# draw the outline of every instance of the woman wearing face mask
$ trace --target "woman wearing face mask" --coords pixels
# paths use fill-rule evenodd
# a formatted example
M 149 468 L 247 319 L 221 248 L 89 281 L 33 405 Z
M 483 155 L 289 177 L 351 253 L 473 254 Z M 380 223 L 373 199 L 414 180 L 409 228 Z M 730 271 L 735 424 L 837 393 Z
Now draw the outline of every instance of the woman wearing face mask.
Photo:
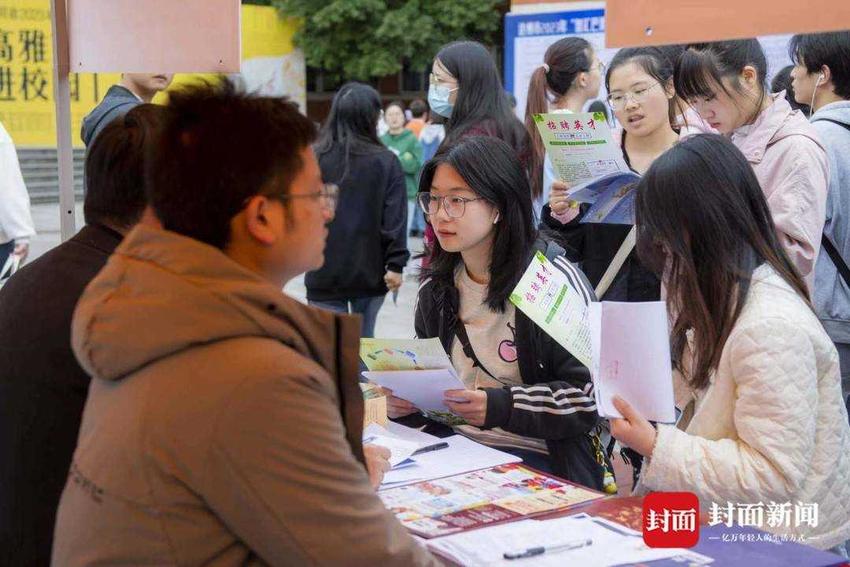
M 422 146 L 413 132 L 405 127 L 405 119 L 404 108 L 400 102 L 392 102 L 384 109 L 384 115 L 389 131 L 380 137 L 381 141 L 397 156 L 404 171 L 408 202 L 408 226 L 412 227 L 415 210 L 415 199 L 417 191 L 417 177 L 422 165 Z
M 814 285 L 814 268 L 825 220 L 828 174 L 827 157 L 814 128 L 801 113 L 793 110 L 781 94 L 771 95 L 766 85 L 767 63 L 762 49 L 756 38 L 704 44 L 690 45 L 677 62 L 675 74 L 676 92 L 694 108 L 709 125 L 728 137 L 742 152 L 754 169 L 767 199 L 780 241 L 792 262 L 803 277 L 810 291 Z
M 422 169 L 419 199 L 437 233 L 434 254 L 419 291 L 415 319 L 417 338 L 439 337 L 467 389 L 445 392 L 447 406 L 467 424 L 454 426 L 458 433 L 522 457 L 530 465 L 596 489 L 602 489 L 607 466 L 598 438 L 593 432 L 598 420 L 589 371 L 514 306 L 508 298 L 537 250 L 572 280 L 587 303 L 594 297 L 580 271 L 563 257 L 563 249 L 541 238 L 535 228 L 527 174 L 510 145 L 491 137 L 469 137 L 443 149 Z M 408 402 L 391 396 L 388 403 L 390 417 L 396 418 L 416 412 L 416 408 Z
M 747 160 L 729 140 L 717 135 L 697 135 L 683 141 L 655 161 L 637 188 L 636 208 L 639 254 L 665 278 L 668 308 L 673 317 L 671 337 L 677 396 L 682 415 L 678 424 L 653 426 L 620 399 L 613 402 L 625 419 L 611 419 L 612 435 L 648 458 L 638 490 L 692 491 L 700 498 L 701 509 L 772 502 L 794 506 L 800 503 L 818 506 L 819 521 L 764 526 L 768 531 L 805 538 L 806 543 L 822 549 L 842 545 L 850 536 L 850 425 L 841 395 L 838 354 L 811 307 L 807 287 L 781 246 L 765 197 Z
M 674 127 L 677 122 L 678 116 L 673 89 L 673 65 L 662 50 L 655 47 L 621 49 L 610 63 L 605 79 L 609 105 L 623 130 L 613 132 L 615 140 L 619 144 L 626 162 L 634 172 L 641 174 L 647 170 L 654 160 L 677 142 L 680 136 Z M 632 227 L 624 225 L 598 224 L 581 224 L 582 209 L 571 205 L 566 194 L 567 185 L 559 182 L 553 188 L 548 208 L 544 208 L 543 221 L 548 227 L 563 234 L 591 283 L 597 286 L 626 239 Z M 661 293 L 658 279 L 641 265 L 636 255 L 631 252 L 602 297 L 607 300 L 628 301 L 656 301 Z
M 373 337 L 377 316 L 388 291 L 398 289 L 402 284 L 402 272 L 410 256 L 407 246 L 407 215 L 405 178 L 398 158 L 378 140 L 376 127 L 381 111 L 380 96 L 373 87 L 359 83 L 347 83 L 335 95 L 330 112 L 315 148 L 323 179 L 339 185 L 339 197 L 334 220 L 329 224 L 324 266 L 306 275 L 307 298 L 310 304 L 335 311 L 361 314 L 363 318 L 362 337 Z
M 511 146 L 525 168 L 529 166 L 530 150 L 528 136 L 523 125 L 514 114 L 503 88 L 498 69 L 489 51 L 480 43 L 469 41 L 457 41 L 449 44 L 440 49 L 435 58 L 430 79 L 428 102 L 432 111 L 444 118 L 445 136 L 442 146 L 450 146 L 467 136 L 492 136 L 502 139 Z M 427 226 L 424 239 L 430 250 L 434 241 L 433 227 Z M 422 266 L 428 266 L 425 260 Z
M 547 49 L 542 65 L 533 71 L 529 84 L 525 118 L 525 125 L 532 143 L 530 159 L 530 176 L 535 212 L 539 215 L 543 206 L 548 202 L 551 185 L 555 178 L 553 166 L 545 153 L 544 145 L 533 116 L 540 113 L 567 113 L 582 112 L 587 102 L 598 95 L 604 65 L 596 56 L 592 47 L 586 40 L 577 37 L 559 39 Z

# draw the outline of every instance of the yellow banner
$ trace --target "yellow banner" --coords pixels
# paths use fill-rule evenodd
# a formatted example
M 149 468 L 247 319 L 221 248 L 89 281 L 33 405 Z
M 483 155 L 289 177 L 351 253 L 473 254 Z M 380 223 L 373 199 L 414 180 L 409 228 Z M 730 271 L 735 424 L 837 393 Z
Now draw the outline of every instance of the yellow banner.
M 56 147 L 52 59 L 52 38 L 49 0 L 0 0 L 0 119 L 18 147 Z M 280 18 L 274 8 L 258 6 L 242 6 L 243 72 L 240 77 L 247 89 L 267 94 L 288 94 L 300 103 L 304 109 L 306 95 L 303 56 L 294 50 L 292 37 L 298 26 L 297 22 Z M 120 81 L 120 74 L 85 74 L 71 74 L 72 141 L 76 147 L 83 147 L 79 133 L 82 120 L 104 96 L 109 87 Z M 199 75 L 184 75 L 175 77 L 175 86 L 198 79 Z M 171 48 L 179 50 L 179 38 Z

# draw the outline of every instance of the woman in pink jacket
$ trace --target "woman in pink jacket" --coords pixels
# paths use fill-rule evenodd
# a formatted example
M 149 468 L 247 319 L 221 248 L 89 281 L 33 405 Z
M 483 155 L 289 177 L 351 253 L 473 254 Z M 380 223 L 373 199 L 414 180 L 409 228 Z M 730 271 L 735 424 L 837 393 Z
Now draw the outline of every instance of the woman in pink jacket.
M 691 105 L 710 126 L 728 137 L 742 152 L 753 168 L 767 200 L 781 244 L 811 292 L 814 282 L 814 268 L 824 224 L 828 179 L 828 168 L 826 154 L 814 129 L 801 113 L 792 109 L 782 94 L 771 95 L 766 86 L 767 62 L 763 51 L 756 38 L 690 45 L 679 58 L 674 72 L 676 93 Z

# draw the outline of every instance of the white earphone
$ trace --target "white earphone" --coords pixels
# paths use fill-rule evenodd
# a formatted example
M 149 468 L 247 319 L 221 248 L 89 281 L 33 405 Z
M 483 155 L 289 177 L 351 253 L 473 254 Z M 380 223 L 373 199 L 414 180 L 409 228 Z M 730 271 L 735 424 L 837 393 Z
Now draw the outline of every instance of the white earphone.
M 497 213 L 494 219 L 493 224 L 496 224 L 499 220 L 499 213 Z
M 816 81 L 812 95 L 811 101 L 809 107 L 809 119 L 814 112 L 814 105 L 818 86 L 819 86 L 825 77 L 823 72 L 821 72 L 818 77 Z

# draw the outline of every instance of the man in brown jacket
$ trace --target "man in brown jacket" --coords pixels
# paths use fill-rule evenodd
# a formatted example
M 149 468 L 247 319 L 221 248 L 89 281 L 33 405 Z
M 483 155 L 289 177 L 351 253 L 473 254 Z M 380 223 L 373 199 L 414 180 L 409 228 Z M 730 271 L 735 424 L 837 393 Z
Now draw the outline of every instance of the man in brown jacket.
M 279 291 L 290 278 L 322 264 L 325 237 L 335 204 L 333 188 L 324 186 L 311 147 L 314 126 L 285 100 L 238 95 L 227 85 L 188 90 L 172 94 L 163 130 L 152 152 L 146 177 L 150 202 L 165 229 L 139 226 L 130 233 L 82 297 L 73 319 L 72 344 L 80 363 L 93 378 L 76 451 L 58 513 L 52 560 L 55 565 L 127 564 L 140 565 L 432 565 L 435 559 L 410 537 L 381 502 L 370 484 L 361 445 L 362 399 L 357 383 L 358 325 L 356 319 L 304 306 Z

